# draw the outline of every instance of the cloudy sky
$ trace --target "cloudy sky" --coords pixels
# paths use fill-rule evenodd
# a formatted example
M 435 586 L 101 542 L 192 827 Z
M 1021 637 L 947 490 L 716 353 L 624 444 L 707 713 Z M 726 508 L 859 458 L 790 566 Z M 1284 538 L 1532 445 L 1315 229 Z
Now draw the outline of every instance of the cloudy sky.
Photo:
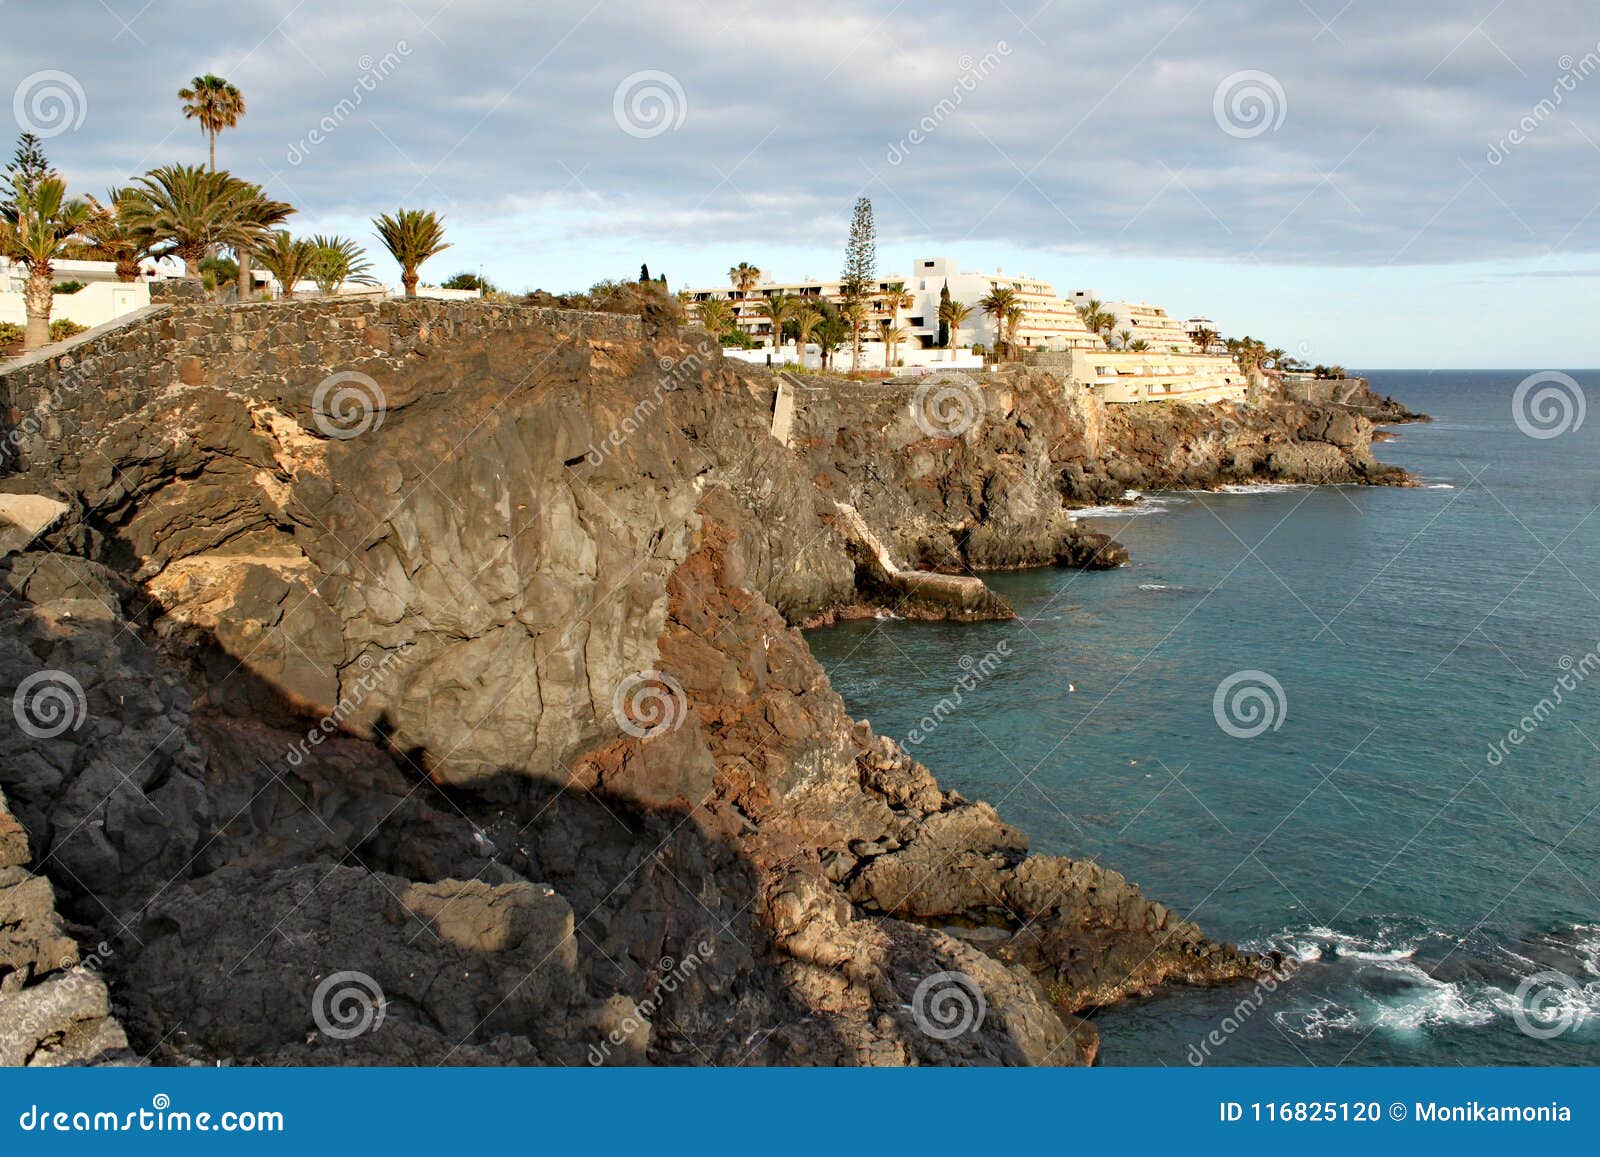
M 1362 366 L 1591 367 L 1600 361 L 1600 8 L 1590 0 L 1150 0 L 1136 5 L 1030 0 L 774 4 L 767 0 L 564 0 L 563 4 L 470 0 L 241 0 L 205 5 L 162 0 L 0 0 L 0 58 L 14 126 L 39 129 L 52 160 L 80 191 L 96 191 L 158 164 L 205 159 L 201 131 L 181 118 L 175 93 L 194 74 L 214 70 L 243 89 L 249 112 L 219 143 L 219 161 L 298 206 L 297 230 L 347 232 L 373 247 L 369 217 L 401 205 L 441 209 L 455 246 L 423 271 L 430 280 L 478 267 L 504 288 L 572 289 L 649 264 L 675 287 L 719 282 L 742 259 L 784 276 L 836 275 L 854 197 L 873 199 L 882 273 L 932 255 L 1162 305 L 1315 358 Z

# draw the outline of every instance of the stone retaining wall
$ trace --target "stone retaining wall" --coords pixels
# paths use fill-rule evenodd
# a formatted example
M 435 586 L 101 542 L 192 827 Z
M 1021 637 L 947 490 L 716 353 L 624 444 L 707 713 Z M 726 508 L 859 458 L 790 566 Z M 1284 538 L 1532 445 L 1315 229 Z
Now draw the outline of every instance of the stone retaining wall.
M 314 300 L 233 305 L 160 304 L 0 367 L 0 474 L 45 469 L 74 471 L 83 452 L 103 430 L 165 392 L 204 384 L 242 393 L 260 394 L 265 386 L 310 385 L 338 371 L 384 359 L 400 360 L 429 344 L 469 339 L 495 332 L 541 330 L 563 337 L 639 340 L 644 334 L 639 316 L 496 303 L 400 299 L 326 302 Z

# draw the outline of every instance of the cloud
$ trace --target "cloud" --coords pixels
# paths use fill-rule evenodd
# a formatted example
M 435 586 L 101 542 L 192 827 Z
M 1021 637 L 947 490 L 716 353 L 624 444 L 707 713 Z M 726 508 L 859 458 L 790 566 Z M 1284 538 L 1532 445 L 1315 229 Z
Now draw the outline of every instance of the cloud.
M 872 195 L 884 238 L 949 246 L 974 237 L 1046 252 L 1084 251 L 1282 264 L 1365 266 L 1567 256 L 1600 250 L 1600 14 L 1591 4 L 1439 0 L 1395 6 L 1322 0 L 1144 4 L 1094 9 L 1048 2 L 993 8 L 933 0 L 891 9 L 827 2 L 799 6 L 639 3 L 504 7 L 477 0 L 352 0 L 337 7 L 258 2 L 230 5 L 226 24 L 208 7 L 112 0 L 78 9 L 71 38 L 60 36 L 56 11 L 9 12 L 1 57 L 7 78 L 58 68 L 81 81 L 88 106 L 82 127 L 50 139 L 49 152 L 76 186 L 93 190 L 162 162 L 203 159 L 204 141 L 172 95 L 194 72 L 218 70 L 244 89 L 250 112 L 218 145 L 221 161 L 296 203 L 305 222 L 367 216 L 400 203 L 432 205 L 473 230 L 539 217 L 566 239 L 632 237 L 725 248 L 733 243 L 835 249 L 854 195 Z M 669 74 L 682 94 L 681 123 L 651 135 L 629 134 L 613 114 L 619 84 L 645 72 Z M 1266 74 L 1271 128 L 1219 122 L 1218 87 L 1241 75 Z M 1514 144 L 1507 137 L 1588 58 L 1598 66 Z

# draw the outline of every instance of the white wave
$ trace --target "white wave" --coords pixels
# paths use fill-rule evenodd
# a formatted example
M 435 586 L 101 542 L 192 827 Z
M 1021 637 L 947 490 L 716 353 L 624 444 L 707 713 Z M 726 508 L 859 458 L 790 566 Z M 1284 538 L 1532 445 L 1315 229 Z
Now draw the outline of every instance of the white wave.
M 1424 486 L 1421 488 L 1433 490 L 1452 490 L 1456 489 L 1455 485 L 1447 483 L 1433 483 Z
M 1238 484 L 1226 484 L 1217 488 L 1217 492 L 1234 495 L 1254 495 L 1310 488 L 1310 484 L 1300 483 L 1240 483 Z
M 1329 1000 L 1325 1000 L 1307 1008 L 1287 1009 L 1274 1014 L 1274 1021 L 1286 1031 L 1305 1040 L 1321 1040 L 1331 1033 L 1354 1031 L 1360 1027 L 1360 1017 L 1356 1011 Z
M 1143 583 L 1138 585 L 1138 589 L 1146 591 L 1161 591 L 1177 589 L 1168 584 L 1160 583 Z

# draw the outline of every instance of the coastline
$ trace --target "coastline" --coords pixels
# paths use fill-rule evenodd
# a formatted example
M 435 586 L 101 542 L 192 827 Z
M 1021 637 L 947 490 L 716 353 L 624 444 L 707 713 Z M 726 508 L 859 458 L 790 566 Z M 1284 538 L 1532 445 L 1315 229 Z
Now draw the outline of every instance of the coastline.
M 1277 399 L 1217 409 L 1172 404 L 1121 415 L 1038 370 L 995 374 L 987 420 L 956 438 L 928 437 L 893 389 L 829 397 L 798 415 L 790 449 L 772 439 L 768 381 L 726 361 L 696 333 L 622 317 L 483 306 L 289 305 L 201 309 L 80 347 L 77 374 L 146 374 L 119 411 L 68 398 L 6 489 L 57 493 L 70 512 L 38 545 L 5 560 L 8 688 L 46 657 L 82 685 L 90 712 L 151 749 L 136 786 L 161 801 L 164 817 L 119 812 L 91 830 L 81 801 L 108 737 L 73 733 L 66 779 L 44 779 L 24 748 L 0 758 L 0 780 L 36 846 L 64 869 L 55 883 L 70 919 L 105 925 L 84 886 L 151 935 L 107 964 L 109 991 L 131 1039 L 169 1063 L 230 1057 L 268 1063 L 389 1063 L 442 1056 L 456 1025 L 472 1040 L 456 1063 L 578 1063 L 590 1037 L 652 998 L 653 961 L 617 964 L 622 944 L 674 957 L 711 936 L 707 971 L 671 997 L 670 1019 L 630 1037 L 620 1061 L 735 1060 L 766 1021 L 797 1025 L 757 1045 L 770 1063 L 1090 1063 L 1096 1049 L 1071 1014 L 1169 983 L 1212 984 L 1257 975 L 1276 961 L 1220 944 L 1109 869 L 1038 854 L 989 807 L 940 788 L 929 769 L 846 712 L 795 626 L 858 613 L 951 618 L 922 588 L 874 592 L 872 566 L 834 523 L 845 502 L 890 555 L 890 571 L 945 574 L 1104 563 L 1121 547 L 1076 525 L 1069 505 L 1165 478 L 1393 482 L 1370 455 L 1371 424 L 1359 415 Z M 355 963 L 427 1015 L 352 1042 L 303 1041 L 305 976 Z M 383 429 L 348 440 L 313 438 L 312 388 L 351 359 L 386 387 Z M 918 1031 L 910 1009 L 919 977 L 955 971 L 982 989 L 994 1022 L 952 1042 Z M 334 953 L 255 962 L 226 988 L 196 980 L 250 941 L 267 917 L 308 936 L 333 927 Z M 293 373 L 257 372 L 256 328 L 296 331 L 311 360 Z M 508 975 L 551 952 L 557 964 L 508 1019 L 492 1020 Z M 362 860 L 306 894 L 311 865 L 337 863 L 347 840 L 389 822 L 416 835 L 364 841 Z M 449 965 L 464 953 L 490 962 L 451 994 L 417 990 L 405 975 Z M 291 767 L 261 756 L 330 717 L 328 738 Z M 403 929 L 448 930 L 445 908 L 481 922 L 466 941 L 392 940 Z M 441 463 L 435 446 L 453 436 L 484 439 L 475 453 Z M 652 421 L 611 439 L 642 398 L 653 399 Z M 259 795 L 250 823 L 203 834 Z M 310 795 L 326 824 L 307 826 L 291 783 Z M 211 1025 L 180 1044 L 163 1037 L 173 1021 Z M 82 466 L 91 445 L 118 467 L 103 474 Z M 284 1030 L 243 1017 L 258 1006 L 276 1008 Z M 660 366 L 694 366 L 661 392 Z M 444 396 L 470 366 L 476 393 Z M 127 684 L 153 689 L 134 705 L 117 698 Z M 674 870 L 642 870 L 651 845 Z M 457 497 L 457 509 L 435 503 L 425 482 Z M 614 447 L 596 463 L 581 448 Z

